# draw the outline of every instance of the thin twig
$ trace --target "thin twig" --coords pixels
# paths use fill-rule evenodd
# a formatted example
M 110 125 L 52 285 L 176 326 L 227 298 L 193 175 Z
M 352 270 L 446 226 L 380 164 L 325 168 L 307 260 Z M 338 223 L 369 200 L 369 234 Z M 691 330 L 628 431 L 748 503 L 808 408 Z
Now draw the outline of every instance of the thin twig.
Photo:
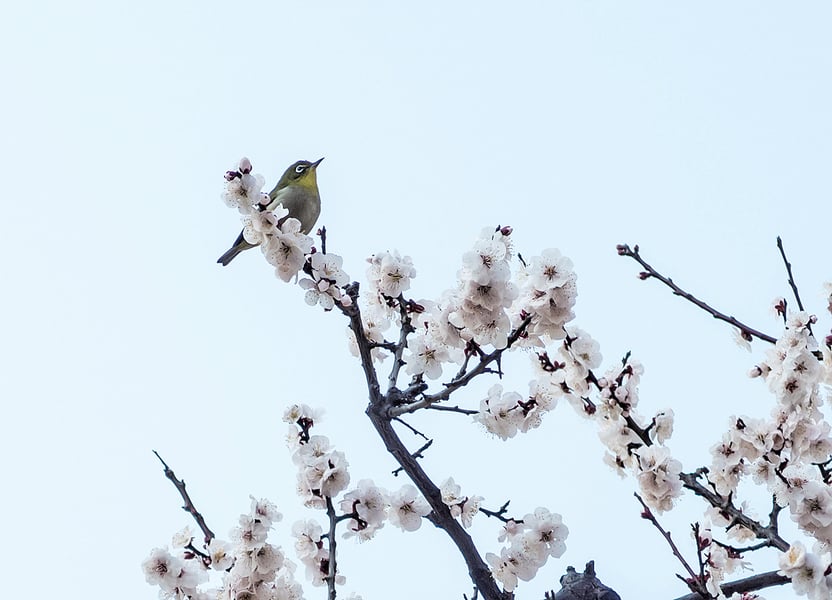
M 426 409 L 433 410 L 441 411 L 454 412 L 459 413 L 465 415 L 473 415 L 478 414 L 479 411 L 470 409 L 465 409 L 458 406 L 448 406 L 431 404 L 425 407 Z
M 733 317 L 722 313 L 678 286 L 671 279 L 664 276 L 640 257 L 638 244 L 632 249 L 626 244 L 617 245 L 618 254 L 632 258 L 646 270 L 639 275 L 642 280 L 652 277 L 660 281 L 672 290 L 674 294 L 682 297 L 702 309 L 716 319 L 724 321 L 738 328 L 741 333 L 747 334 L 772 344 L 776 342 L 776 338 L 752 328 Z
M 401 424 L 410 430 L 413 434 L 418 436 L 426 440 L 430 441 L 430 438 L 414 427 L 399 417 L 393 417 L 392 420 Z
M 208 527 L 202 515 L 196 508 L 189 495 L 186 490 L 186 485 L 184 481 L 177 479 L 173 471 L 162 458 L 157 451 L 153 450 L 153 452 L 163 465 L 165 477 L 171 481 L 174 485 L 185 503 L 182 508 L 192 516 L 203 533 L 205 545 L 207 544 L 216 536 Z
M 801 312 L 804 308 L 793 276 L 791 263 L 787 259 L 781 237 L 777 235 L 777 246 L 786 267 L 788 278 L 788 282 L 791 288 L 799 309 Z
M 391 417 L 413 412 L 440 401 L 447 400 L 454 391 L 466 385 L 475 377 L 486 372 L 495 372 L 488 368 L 491 363 L 500 359 L 503 353 L 509 349 L 522 335 L 532 320 L 532 316 L 527 316 L 509 336 L 505 347 L 497 349 L 480 357 L 480 360 L 474 368 L 461 377 L 445 385 L 445 389 L 435 394 L 425 395 L 419 400 L 409 404 L 391 408 L 389 413 Z
M 410 455 L 415 459 L 420 458 L 424 458 L 424 452 L 433 445 L 433 440 L 429 440 L 417 450 Z M 403 469 L 401 466 L 391 472 L 394 476 L 398 476 L 399 473 L 403 471 Z
M 326 254 L 327 235 L 327 231 L 325 226 L 323 226 L 317 230 L 317 234 L 321 237 L 321 250 L 322 254 Z
M 518 523 L 523 523 L 523 519 L 517 519 L 505 516 L 510 500 L 504 503 L 497 511 L 494 511 L 480 507 L 478 511 L 489 517 L 496 518 L 501 521 L 505 523 L 513 522 Z
M 788 277 L 788 282 L 791 288 L 799 309 L 800 311 L 804 311 L 804 307 L 800 297 L 796 283 L 793 276 L 791 263 L 787 259 L 781 237 L 777 236 L 777 246 L 785 265 Z M 813 335 L 811 323 L 807 323 L 808 332 Z
M 638 493 L 633 493 L 643 507 L 642 517 L 651 522 L 666 540 L 673 553 L 683 566 L 690 576 L 690 580 L 684 580 L 688 585 L 692 591 L 704 590 L 704 586 L 700 580 L 700 578 L 694 571 L 682 555 L 678 548 L 673 541 L 670 533 L 661 526 L 651 510 L 646 504 Z

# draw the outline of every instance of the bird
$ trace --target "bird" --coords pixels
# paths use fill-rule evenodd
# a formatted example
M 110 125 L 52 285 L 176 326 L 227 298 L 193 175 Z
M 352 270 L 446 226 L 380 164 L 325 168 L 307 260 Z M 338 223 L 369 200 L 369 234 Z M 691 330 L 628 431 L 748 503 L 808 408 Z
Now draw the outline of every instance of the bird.
M 294 163 L 287 168 L 278 182 L 269 194 L 270 203 L 261 209 L 272 211 L 280 204 L 289 212 L 285 218 L 293 217 L 301 222 L 301 233 L 307 234 L 312 230 L 320 214 L 321 204 L 316 172 L 318 166 L 325 158 L 321 158 L 313 162 L 301 160 Z M 226 267 L 239 253 L 257 246 L 246 241 L 242 231 L 229 249 L 216 262 Z

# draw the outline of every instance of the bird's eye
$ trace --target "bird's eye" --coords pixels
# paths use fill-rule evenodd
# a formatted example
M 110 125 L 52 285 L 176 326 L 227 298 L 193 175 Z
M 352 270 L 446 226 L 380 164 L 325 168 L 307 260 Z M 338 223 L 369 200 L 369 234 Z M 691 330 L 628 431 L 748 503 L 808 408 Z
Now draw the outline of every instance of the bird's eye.
M 305 165 L 300 164 L 295 167 L 295 172 L 298 174 L 300 174 L 304 172 L 307 168 L 307 166 Z

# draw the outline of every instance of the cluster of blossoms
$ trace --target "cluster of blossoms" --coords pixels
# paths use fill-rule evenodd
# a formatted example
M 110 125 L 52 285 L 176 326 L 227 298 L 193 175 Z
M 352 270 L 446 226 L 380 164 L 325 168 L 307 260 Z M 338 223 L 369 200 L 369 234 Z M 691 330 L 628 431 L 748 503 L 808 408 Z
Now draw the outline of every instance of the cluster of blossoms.
M 519 580 L 530 581 L 545 564 L 550 556 L 558 558 L 565 552 L 566 546 L 564 542 L 568 534 L 568 528 L 563 524 L 561 516 L 541 507 L 519 520 L 508 519 L 497 541 L 506 543 L 498 556 L 492 553 L 487 553 L 486 558 L 493 575 L 503 586 L 506 591 L 511 592 L 516 588 Z M 449 508 L 452 516 L 459 519 L 462 525 L 467 528 L 471 526 L 474 518 L 479 512 L 483 497 L 479 496 L 466 496 L 461 493 L 461 488 L 452 478 L 448 478 L 440 486 L 442 500 Z
M 319 415 L 306 405 L 293 405 L 284 412 L 284 421 L 291 425 L 287 439 L 292 450 L 292 459 L 298 469 L 297 490 L 306 506 L 324 510 L 339 522 L 345 522 L 347 530 L 343 537 L 354 537 L 361 541 L 371 540 L 387 521 L 404 531 L 416 531 L 421 525 L 423 517 L 430 513 L 430 507 L 412 485 L 406 485 L 396 492 L 390 493 L 367 479 L 361 480 L 355 488 L 347 491 L 350 481 L 347 461 L 343 453 L 335 450 L 326 436 L 309 434 Z M 326 536 L 318 523 L 309 520 L 296 523 L 292 529 L 298 558 L 306 568 L 307 578 L 315 585 L 324 585 L 329 575 L 330 556 L 329 545 L 324 543 Z M 337 504 L 343 513 L 334 517 L 334 500 L 341 493 L 341 498 Z M 336 583 L 341 584 L 345 578 L 336 574 Z
M 230 533 L 230 542 L 213 538 L 201 552 L 193 546 L 194 536 L 188 528 L 176 535 L 172 544 L 178 551 L 176 555 L 164 548 L 154 549 L 142 565 L 147 582 L 160 588 L 160 598 L 180 600 L 186 598 L 193 600 L 235 599 L 244 598 L 252 600 L 299 600 L 303 598 L 302 589 L 294 578 L 295 565 L 286 558 L 281 548 L 267 542 L 268 532 L 283 517 L 271 502 L 252 498 L 251 511 L 240 516 L 238 524 Z M 223 575 L 221 586 L 209 589 L 200 589 L 200 585 L 208 582 L 210 569 Z
M 643 369 L 639 362 L 627 356 L 622 365 L 607 370 L 603 377 L 597 377 L 593 371 L 601 366 L 602 358 L 598 343 L 588 333 L 577 327 L 565 326 L 563 340 L 552 357 L 546 352 L 538 352 L 535 363 L 539 376 L 531 384 L 532 391 L 527 402 L 519 404 L 520 409 L 529 404 L 544 411 L 563 396 L 580 415 L 594 420 L 597 425 L 599 438 L 606 448 L 604 460 L 622 476 L 629 471 L 637 480 L 646 504 L 659 512 L 669 510 L 681 493 L 681 463 L 673 458 L 665 444 L 673 432 L 674 415 L 671 409 L 660 410 L 648 423 L 637 413 L 639 384 Z M 515 413 L 522 414 L 522 410 L 512 409 Z M 503 407 L 502 412 L 511 413 Z
M 621 474 L 630 473 L 637 481 L 645 504 L 658 512 L 670 510 L 682 492 L 681 464 L 665 445 L 673 432 L 674 414 L 668 408 L 647 419 L 637 413 L 642 365 L 628 356 L 620 364 L 597 376 L 602 360 L 598 343 L 582 330 L 570 325 L 578 289 L 571 260 L 550 248 L 512 272 L 511 227 L 485 229 L 464 256 L 456 288 L 446 291 L 437 302 L 404 300 L 416 272 L 410 258 L 395 252 L 379 252 L 368 259 L 368 287 L 360 297 L 364 332 L 376 361 L 403 349 L 383 336 L 394 324 L 403 329 L 405 371 L 419 382 L 441 379 L 446 364 L 463 364 L 463 374 L 473 356 L 485 357 L 482 347 L 506 348 L 513 330 L 512 347 L 534 349 L 537 373 L 527 397 L 494 384 L 482 400 L 473 420 L 503 440 L 537 427 L 562 396 L 580 414 L 595 421 L 606 452 L 604 460 Z M 785 333 L 751 374 L 764 380 L 778 401 L 770 419 L 732 417 L 730 429 L 711 450 L 712 463 L 706 474 L 710 485 L 723 498 L 733 498 L 745 475 L 768 487 L 780 507 L 788 507 L 792 519 L 818 542 L 814 555 L 797 542 L 781 558 L 781 571 L 792 579 L 795 591 L 813 598 L 828 598 L 832 589 L 832 490 L 829 463 L 832 452 L 832 430 L 821 413 L 823 384 L 832 385 L 832 335 L 821 348 L 810 331 L 815 318 L 801 311 L 788 319 Z M 306 407 L 292 407 L 285 419 L 301 428 L 292 435 L 293 458 L 298 468 L 298 491 L 307 506 L 332 511 L 338 506 L 349 537 L 369 541 L 387 520 L 404 530 L 416 530 L 431 509 L 411 485 L 392 495 L 366 479 L 350 490 L 346 458 L 323 437 L 308 434 L 314 417 Z M 303 269 L 307 303 L 330 310 L 337 304 L 348 305 L 351 299 L 340 291 L 348 282 L 340 257 L 313 252 L 311 239 L 299 233 L 299 224 L 278 206 L 275 213 L 265 210 L 271 200 L 261 192 L 263 181 L 244 158 L 237 170 L 227 173 L 226 203 L 243 213 L 244 235 L 248 243 L 259 244 L 280 278 L 288 282 Z M 500 540 L 508 542 L 499 555 L 487 554 L 493 575 L 511 592 L 520 580 L 530 580 L 550 556 L 561 556 L 567 531 L 558 517 L 540 508 L 520 521 L 509 521 Z M 720 587 L 726 575 L 747 564 L 729 547 L 713 540 L 711 526 L 725 528 L 729 537 L 747 543 L 756 535 L 716 509 L 710 509 L 705 527 L 696 531 L 697 544 L 705 563 L 707 590 L 716 598 L 725 599 Z M 296 548 L 314 584 L 326 583 L 330 559 L 322 527 L 308 520 L 295 525 Z M 441 485 L 442 500 L 466 528 L 480 510 L 481 496 L 465 497 L 451 478 Z M 179 569 L 177 577 L 190 584 L 198 572 Z M 560 342 L 552 355 L 545 348 L 554 341 Z M 357 343 L 350 330 L 351 348 L 358 355 Z
M 793 543 L 788 551 L 782 554 L 779 559 L 780 573 L 790 578 L 792 582 L 792 588 L 798 595 L 806 595 L 811 600 L 828 600 L 832 595 L 832 555 L 828 552 L 821 554 L 809 553 L 800 542 Z
M 516 326 L 527 316 L 533 317 L 523 337 L 526 345 L 545 346 L 546 340 L 559 340 L 564 338 L 566 334 L 565 326 L 575 317 L 573 310 L 577 296 L 577 276 L 573 269 L 572 261 L 563 255 L 556 249 L 548 249 L 531 259 L 530 264 L 518 272 L 518 286 L 520 292 L 512 311 Z
M 832 547 L 832 491 L 824 480 L 822 471 L 806 465 L 826 463 L 832 453 L 832 438 L 829 425 L 819 410 L 823 403 L 821 386 L 830 376 L 816 355 L 818 348 L 809 328 L 815 320 L 803 311 L 789 318 L 784 333 L 767 354 L 766 360 L 752 370 L 751 376 L 762 377 L 777 400 L 770 419 L 732 417 L 730 428 L 711 450 L 714 459 L 708 477 L 719 493 L 725 496 L 734 493 L 743 477 L 750 474 L 755 483 L 766 485 L 781 507 L 789 506 L 790 516 L 800 527 L 828 548 Z
M 539 569 L 544 566 L 549 557 L 558 558 L 565 552 L 566 547 L 564 542 L 569 532 L 560 515 L 551 513 L 548 509 L 540 507 L 532 513 L 525 515 L 521 521 L 509 520 L 505 525 L 499 540 L 508 544 L 502 548 L 499 556 L 488 552 L 486 558 L 496 579 L 502 583 L 506 591 L 511 592 L 517 587 L 518 580 L 529 581 L 534 577 Z
M 348 305 L 351 299 L 340 291 L 342 286 L 349 282 L 349 276 L 341 270 L 342 257 L 314 252 L 312 238 L 302 233 L 300 221 L 294 218 L 288 218 L 288 211 L 281 204 L 273 205 L 273 199 L 262 191 L 265 180 L 261 175 L 252 173 L 252 164 L 247 158 L 242 158 L 235 169 L 225 172 L 226 185 L 222 198 L 226 205 L 239 211 L 243 225 L 243 236 L 246 242 L 259 246 L 266 259 L 275 269 L 276 276 L 286 282 L 296 278 L 302 268 L 309 277 L 300 281 L 300 285 L 307 290 L 306 301 L 310 304 L 319 304 L 326 310 L 332 309 L 336 301 Z
M 372 343 L 379 344 L 384 342 L 384 332 L 388 330 L 394 322 L 401 325 L 399 311 L 395 309 L 400 296 L 410 288 L 411 281 L 417 275 L 410 256 L 402 256 L 397 252 L 382 251 L 375 254 L 368 258 L 367 278 L 369 290 L 363 293 L 361 299 L 361 310 L 365 337 Z M 354 333 L 348 327 L 347 332 L 350 350 L 355 357 L 359 355 Z M 372 350 L 373 360 L 382 361 L 388 356 L 380 346 Z
M 504 440 L 514 437 L 518 432 L 525 433 L 541 424 L 542 415 L 554 408 L 557 402 L 557 393 L 547 384 L 538 380 L 532 380 L 530 384 L 530 391 L 526 399 L 516 392 L 503 392 L 502 384 L 495 384 L 489 389 L 488 394 L 480 403 L 479 411 L 473 417 L 474 421 L 480 424 L 490 433 Z
M 726 497 L 735 495 L 741 481 L 749 474 L 755 483 L 766 486 L 780 507 L 788 507 L 791 519 L 816 540 L 817 554 L 808 553 L 799 541 L 780 557 L 781 573 L 791 577 L 795 592 L 813 598 L 829 598 L 832 591 L 832 566 L 829 551 L 832 547 L 832 493 L 825 468 L 832 454 L 832 438 L 829 425 L 820 411 L 824 400 L 821 386 L 832 384 L 832 363 L 826 360 L 830 354 L 829 345 L 820 350 L 811 330 L 816 318 L 802 311 L 787 317 L 784 333 L 767 353 L 765 360 L 751 370 L 750 376 L 762 378 L 777 400 L 769 419 L 731 416 L 729 429 L 711 450 L 713 459 L 707 477 L 718 493 Z M 720 581 L 733 565 L 713 561 L 708 564 L 710 578 Z M 730 527 L 729 535 L 746 542 L 755 536 L 743 527 Z M 776 310 L 784 314 L 785 302 L 776 302 Z M 726 518 L 720 525 L 729 526 Z

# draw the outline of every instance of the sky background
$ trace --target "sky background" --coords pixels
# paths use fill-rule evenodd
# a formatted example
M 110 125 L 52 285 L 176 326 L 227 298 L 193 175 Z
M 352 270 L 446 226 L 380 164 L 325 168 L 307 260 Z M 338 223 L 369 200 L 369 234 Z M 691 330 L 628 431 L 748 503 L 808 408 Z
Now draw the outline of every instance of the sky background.
M 714 306 L 774 335 L 780 330 L 769 309 L 772 298 L 789 294 L 774 238 L 782 235 L 808 310 L 823 312 L 822 282 L 832 279 L 829 244 L 832 143 L 832 8 L 824 2 L 544 2 L 379 3 L 360 2 L 150 2 L 17 2 L 4 7 L 0 30 L 0 156 L 6 175 L 0 242 L 4 294 L 0 299 L 0 452 L 4 492 L 0 496 L 0 562 L 8 597 L 55 590 L 64 598 L 155 599 L 157 590 L 145 584 L 139 563 L 189 521 L 151 450 L 156 449 L 185 481 L 210 526 L 223 537 L 249 505 L 249 494 L 270 497 L 287 516 L 272 537 L 291 553 L 290 523 L 310 514 L 300 508 L 280 417 L 286 404 L 304 402 L 327 410 L 320 428 L 349 458 L 353 481 L 369 477 L 392 490 L 401 484 L 362 410 L 367 400 L 358 363 L 347 351 L 344 318 L 305 306 L 301 289 L 278 282 L 258 251 L 244 254 L 225 269 L 214 263 L 239 232 L 238 217 L 220 201 L 224 172 L 245 154 L 271 187 L 289 163 L 326 156 L 318 174 L 330 250 L 345 257 L 345 271 L 363 281 L 367 255 L 394 248 L 412 257 L 418 271 L 413 298 L 434 298 L 454 284 L 461 257 L 483 227 L 510 224 L 517 249 L 527 257 L 555 246 L 574 261 L 579 287 L 576 322 L 598 340 L 608 366 L 630 351 L 644 363 L 641 413 L 672 407 L 678 420 L 670 446 L 687 471 L 705 465 L 731 414 L 767 416 L 775 399 L 745 374 L 766 348 L 758 341 L 751 356 L 732 342 L 731 330 L 653 283 L 637 280 L 638 265 L 615 254 L 617 243 L 640 244 L 645 259 Z M 602 463 L 603 450 L 592 427 L 563 403 L 539 430 L 507 443 L 491 439 L 460 415 L 431 413 L 412 422 L 436 440 L 423 465 L 439 482 L 449 475 L 493 509 L 508 500 L 518 517 L 541 505 L 561 514 L 571 531 L 565 555 L 518 589 L 518 598 L 542 598 L 568 566 L 595 559 L 599 576 L 625 598 L 674 598 L 687 592 L 673 574 L 681 571 L 659 534 L 640 518 L 633 480 L 621 480 Z M 465 568 L 450 542 L 429 526 L 407 536 L 388 526 L 370 544 L 340 544 L 346 591 L 379 598 L 460 598 L 471 591 Z M 691 561 L 695 559 L 688 531 L 705 505 L 687 497 L 662 520 Z M 526 392 L 529 359 L 520 353 L 507 363 L 506 388 Z M 473 530 L 482 552 L 498 552 L 497 522 L 484 519 Z M 475 407 L 489 382 L 458 395 L 459 403 Z M 774 551 L 753 560 L 761 572 L 777 564 Z M 750 495 L 760 516 L 770 510 L 764 496 Z M 306 587 L 306 598 L 324 598 L 324 589 Z M 769 599 L 794 597 L 783 590 L 763 593 Z

